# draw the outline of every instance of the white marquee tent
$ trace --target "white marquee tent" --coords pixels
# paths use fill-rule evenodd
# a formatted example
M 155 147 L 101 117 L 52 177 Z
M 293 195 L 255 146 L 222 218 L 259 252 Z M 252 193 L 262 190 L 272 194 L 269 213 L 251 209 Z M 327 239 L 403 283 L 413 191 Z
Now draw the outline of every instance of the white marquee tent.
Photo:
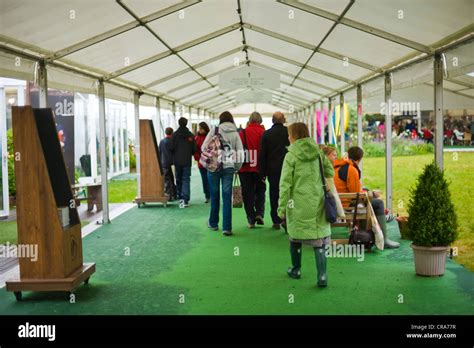
M 380 102 L 386 100 L 415 100 L 425 107 L 436 111 L 438 125 L 442 117 L 442 110 L 449 107 L 474 108 L 474 0 L 468 0 L 167 0 L 0 0 L 0 76 L 37 81 L 44 95 L 47 86 L 86 93 L 98 93 L 101 101 L 105 97 L 147 105 L 157 105 L 174 110 L 178 106 L 197 109 L 211 118 L 224 109 L 248 111 L 236 101 L 237 90 L 223 91 L 219 89 L 219 75 L 245 64 L 259 67 L 280 74 L 280 88 L 265 91 L 272 94 L 272 105 L 263 106 L 268 113 L 279 108 L 292 115 L 292 120 L 303 120 L 314 127 L 314 109 L 322 107 L 322 103 L 357 102 L 367 111 L 380 111 Z M 442 165 L 442 144 L 437 141 L 437 161 Z M 387 175 L 391 170 L 391 163 L 387 163 Z M 387 144 L 387 158 L 392 147 Z

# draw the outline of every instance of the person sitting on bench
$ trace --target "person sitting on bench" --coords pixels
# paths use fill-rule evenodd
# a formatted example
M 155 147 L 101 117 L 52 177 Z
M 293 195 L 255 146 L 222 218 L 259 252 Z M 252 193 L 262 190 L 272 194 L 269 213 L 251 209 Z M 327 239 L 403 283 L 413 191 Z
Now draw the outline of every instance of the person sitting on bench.
M 334 167 L 335 171 L 334 180 L 338 193 L 351 193 L 364 192 L 361 187 L 360 179 L 361 175 L 361 172 L 358 166 L 362 158 L 364 153 L 362 149 L 356 146 L 355 146 L 348 149 L 348 158 L 340 159 L 334 161 Z M 383 233 L 384 239 L 384 248 L 397 248 L 400 246 L 398 242 L 391 241 L 388 237 L 384 203 L 379 197 L 379 193 L 373 191 L 373 199 L 370 201 Z

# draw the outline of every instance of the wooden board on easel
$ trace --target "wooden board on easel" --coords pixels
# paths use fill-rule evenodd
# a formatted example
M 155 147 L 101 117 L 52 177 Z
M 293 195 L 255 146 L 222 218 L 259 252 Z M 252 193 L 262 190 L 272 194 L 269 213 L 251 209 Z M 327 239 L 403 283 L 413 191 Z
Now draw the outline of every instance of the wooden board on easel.
M 30 105 L 25 107 L 12 107 L 13 139 L 15 156 L 15 171 L 17 198 L 18 243 L 23 246 L 37 246 L 37 260 L 26 258 L 19 258 L 20 278 L 6 281 L 6 290 L 14 292 L 18 301 L 22 298 L 21 291 L 72 291 L 83 281 L 87 283 L 89 278 L 95 272 L 95 264 L 83 264 L 81 226 L 63 156 L 56 129 L 54 118 L 51 109 L 32 109 Z M 57 212 L 59 208 L 68 209 L 69 223 L 64 227 Z
M 135 201 L 139 206 L 144 203 L 149 202 L 161 202 L 166 206 L 168 199 L 164 191 L 164 180 L 159 153 L 158 145 L 153 125 L 152 120 L 140 120 L 139 124 L 140 126 L 140 197 L 136 197 Z

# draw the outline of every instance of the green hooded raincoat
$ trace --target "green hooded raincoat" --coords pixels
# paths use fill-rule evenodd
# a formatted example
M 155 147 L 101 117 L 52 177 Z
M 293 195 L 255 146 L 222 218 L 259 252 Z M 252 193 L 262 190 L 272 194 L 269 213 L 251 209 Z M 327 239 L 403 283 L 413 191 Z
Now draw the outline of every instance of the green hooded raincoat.
M 287 229 L 289 236 L 293 239 L 299 239 L 303 240 L 324 238 L 331 235 L 331 228 L 325 217 L 324 196 L 318 156 L 323 160 L 323 170 L 325 177 L 330 178 L 334 177 L 334 170 L 331 163 L 322 152 L 313 138 L 304 138 L 296 141 L 288 147 L 288 152 L 285 157 L 280 182 L 280 191 L 278 213 L 280 216 L 285 213 L 287 222 Z

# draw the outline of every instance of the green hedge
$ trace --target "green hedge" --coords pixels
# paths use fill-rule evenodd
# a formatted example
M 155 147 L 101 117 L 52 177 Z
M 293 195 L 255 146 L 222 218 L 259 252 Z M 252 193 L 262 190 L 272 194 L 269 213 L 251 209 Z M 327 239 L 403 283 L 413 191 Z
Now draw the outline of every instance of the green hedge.
M 434 147 L 432 144 L 422 143 L 414 143 L 411 141 L 404 141 L 398 140 L 393 142 L 392 147 L 392 156 L 405 156 L 416 155 L 429 154 L 434 153 Z M 385 157 L 385 142 L 370 142 L 365 144 L 364 145 L 364 157 Z

